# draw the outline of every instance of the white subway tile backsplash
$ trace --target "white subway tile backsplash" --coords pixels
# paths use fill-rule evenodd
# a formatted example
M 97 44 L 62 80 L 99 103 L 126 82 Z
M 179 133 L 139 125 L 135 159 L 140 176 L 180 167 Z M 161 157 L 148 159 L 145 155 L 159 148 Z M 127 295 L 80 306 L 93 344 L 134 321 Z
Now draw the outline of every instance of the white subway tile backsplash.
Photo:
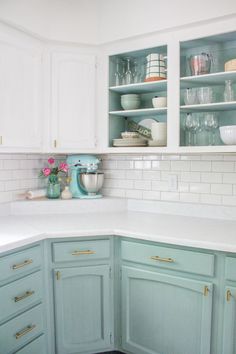
M 166 181 L 152 181 L 152 189 L 158 191 L 168 191 L 169 189 L 168 182 Z
M 236 173 L 223 173 L 223 183 L 236 183 Z
M 201 182 L 206 183 L 222 183 L 222 175 L 221 173 L 209 172 L 205 172 L 201 173 Z
M 222 201 L 222 197 L 220 195 L 208 194 L 201 194 L 200 197 L 200 203 L 205 204 L 221 205 Z
M 234 170 L 234 166 L 235 166 L 234 162 L 223 161 L 217 162 L 213 161 L 215 162 L 212 162 L 212 171 L 215 172 L 233 172 Z
M 147 171 L 143 171 L 143 179 L 152 180 L 159 180 L 161 179 L 161 175 L 160 171 L 157 171 L 149 170 Z
M 228 184 L 211 184 L 211 193 L 213 194 L 228 195 L 232 195 L 233 191 L 232 185 Z
M 145 171 L 145 173 L 149 171 L 135 170 L 127 170 L 126 173 L 126 177 L 127 179 L 131 179 L 135 180 L 138 179 L 138 180 L 143 178 L 143 174 Z
M 181 181 L 186 182 L 200 182 L 201 178 L 201 176 L 200 172 L 181 172 L 181 173 L 180 177 Z
M 200 197 L 200 195 L 199 194 L 191 193 L 180 193 L 180 200 L 181 202 L 192 203 L 199 203 Z
M 199 172 L 211 171 L 211 162 L 205 161 L 191 161 L 191 171 L 201 171 Z
M 149 180 L 135 180 L 134 183 L 134 188 L 137 189 L 146 190 L 150 190 L 151 188 L 151 181 Z
M 171 170 L 174 171 L 190 171 L 190 161 L 171 161 Z
M 126 195 L 125 193 L 126 198 L 138 199 L 142 199 L 142 190 L 138 190 L 130 189 L 128 190 L 126 190 Z
M 155 191 L 151 190 L 152 191 L 143 191 L 143 199 L 148 200 L 160 200 L 161 198 L 161 193 L 159 191 Z
M 179 201 L 179 193 L 175 192 L 161 192 L 161 200 L 168 201 Z
M 171 165 L 170 161 L 153 161 L 152 164 L 152 169 L 155 170 L 169 171 L 171 169 Z
M 210 193 L 210 184 L 202 183 L 190 183 L 189 189 L 191 193 L 198 193 L 202 194 L 203 193 Z

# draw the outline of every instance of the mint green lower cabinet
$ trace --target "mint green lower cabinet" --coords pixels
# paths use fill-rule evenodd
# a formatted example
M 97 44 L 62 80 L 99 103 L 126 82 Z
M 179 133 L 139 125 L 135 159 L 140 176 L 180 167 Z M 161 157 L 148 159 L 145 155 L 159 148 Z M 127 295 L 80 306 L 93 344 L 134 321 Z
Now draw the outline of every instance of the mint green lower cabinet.
M 111 328 L 110 311 L 111 302 L 110 299 L 110 267 L 107 265 L 97 265 L 93 266 L 84 266 L 80 267 L 55 269 L 55 280 L 54 284 L 55 294 L 56 341 L 56 354 L 70 354 L 92 352 L 98 352 L 110 347 L 110 326 Z
M 232 287 L 230 286 L 225 288 L 225 294 L 224 315 L 223 340 L 223 349 L 222 353 L 225 354 L 236 354 L 236 287 Z
M 122 269 L 122 349 L 131 353 L 138 354 L 210 354 L 211 330 L 212 302 L 213 287 L 211 283 L 169 275 L 152 271 L 123 266 Z

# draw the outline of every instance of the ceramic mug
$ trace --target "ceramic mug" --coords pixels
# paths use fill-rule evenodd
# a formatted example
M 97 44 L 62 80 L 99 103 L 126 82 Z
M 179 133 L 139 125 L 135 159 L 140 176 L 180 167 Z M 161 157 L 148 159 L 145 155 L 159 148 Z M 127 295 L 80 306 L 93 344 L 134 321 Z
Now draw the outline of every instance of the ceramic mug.
M 152 123 L 151 130 L 152 139 L 156 141 L 161 145 L 163 145 L 163 146 L 167 144 L 167 123 L 165 122 L 154 122 L 156 123 Z

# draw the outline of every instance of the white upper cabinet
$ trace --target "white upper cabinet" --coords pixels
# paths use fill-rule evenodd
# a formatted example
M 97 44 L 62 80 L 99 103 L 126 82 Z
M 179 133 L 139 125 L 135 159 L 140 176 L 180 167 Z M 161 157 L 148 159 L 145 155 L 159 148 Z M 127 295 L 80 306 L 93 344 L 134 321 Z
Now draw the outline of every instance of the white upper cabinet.
M 42 75 L 42 53 L 37 40 L 35 40 L 35 47 L 32 39 L 22 34 L 22 38 L 12 37 L 8 33 L 5 37 L 1 34 L 0 41 L 0 133 L 0 151 L 12 151 L 16 152 L 33 151 L 41 151 L 42 103 L 41 97 L 42 93 L 41 79 Z
M 95 65 L 96 67 L 96 57 L 92 54 L 85 55 L 75 51 L 68 51 L 68 49 L 64 51 L 56 51 L 51 54 L 51 111 L 50 142 L 49 150 L 73 152 L 83 149 L 92 149 L 96 147 L 95 134 L 95 96 L 96 74 Z

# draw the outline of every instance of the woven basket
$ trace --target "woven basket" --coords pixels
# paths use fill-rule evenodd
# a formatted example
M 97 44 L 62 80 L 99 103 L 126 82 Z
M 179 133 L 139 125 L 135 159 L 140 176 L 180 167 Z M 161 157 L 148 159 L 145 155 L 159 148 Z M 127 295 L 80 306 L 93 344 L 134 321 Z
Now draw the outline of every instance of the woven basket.
M 233 59 L 228 61 L 225 63 L 225 71 L 236 71 L 236 59 Z

